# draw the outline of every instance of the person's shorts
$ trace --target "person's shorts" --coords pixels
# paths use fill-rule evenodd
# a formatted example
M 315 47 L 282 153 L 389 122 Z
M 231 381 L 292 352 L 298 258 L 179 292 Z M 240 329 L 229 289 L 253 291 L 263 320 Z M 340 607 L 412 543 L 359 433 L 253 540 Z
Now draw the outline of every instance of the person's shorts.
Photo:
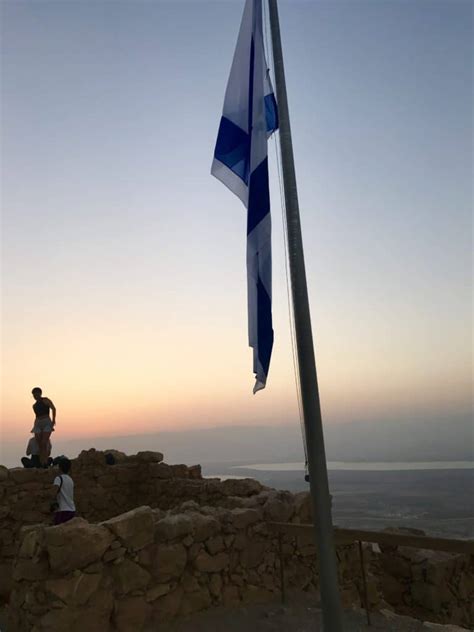
M 34 425 L 31 431 L 32 433 L 37 434 L 44 432 L 53 432 L 53 425 L 51 420 L 48 415 L 43 417 L 39 417 L 35 419 Z

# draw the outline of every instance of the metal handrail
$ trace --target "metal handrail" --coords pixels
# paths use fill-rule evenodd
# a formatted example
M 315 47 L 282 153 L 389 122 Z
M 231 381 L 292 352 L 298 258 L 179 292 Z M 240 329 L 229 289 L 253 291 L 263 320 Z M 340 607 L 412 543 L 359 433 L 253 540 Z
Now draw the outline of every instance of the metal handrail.
M 335 545 L 358 544 L 364 599 L 368 625 L 371 626 L 370 612 L 363 550 L 362 543 L 364 542 L 396 547 L 401 546 L 426 550 L 439 551 L 458 554 L 474 555 L 474 540 L 463 540 L 444 538 L 438 538 L 413 534 L 404 534 L 387 531 L 379 531 L 347 529 L 335 527 L 333 531 Z M 310 533 L 314 536 L 314 524 L 299 524 L 279 522 L 269 522 L 267 524 L 270 530 L 278 535 L 280 563 L 281 598 L 283 604 L 286 598 L 283 547 L 283 535 L 297 536 L 303 533 Z
M 474 540 L 464 540 L 423 536 L 414 534 L 396 533 L 388 531 L 378 531 L 351 529 L 347 529 L 335 527 L 333 531 L 336 544 L 346 544 L 355 543 L 359 541 L 364 542 L 373 543 L 391 546 L 403 546 L 421 549 L 463 554 L 474 555 Z M 291 535 L 297 535 L 302 532 L 313 532 L 314 528 L 312 524 L 298 524 L 278 522 L 267 523 L 271 530 L 279 533 Z

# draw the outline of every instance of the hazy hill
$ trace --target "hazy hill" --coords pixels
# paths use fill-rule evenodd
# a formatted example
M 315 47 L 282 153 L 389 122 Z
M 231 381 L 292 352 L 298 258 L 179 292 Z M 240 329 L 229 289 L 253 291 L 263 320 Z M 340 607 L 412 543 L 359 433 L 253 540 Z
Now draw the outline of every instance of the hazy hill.
M 304 459 L 299 422 L 290 425 L 268 426 L 235 426 L 113 437 L 94 437 L 65 441 L 61 440 L 59 433 L 53 437 L 55 454 L 62 453 L 74 456 L 83 449 L 94 446 L 98 449 L 115 448 L 131 454 L 139 450 L 154 449 L 164 452 L 166 460 L 173 462 L 197 463 L 234 462 L 238 463 L 300 461 Z M 325 430 L 328 460 L 364 461 L 470 460 L 474 458 L 472 420 L 465 417 L 449 421 L 437 420 L 406 422 L 353 422 L 349 424 L 327 424 Z M 0 461 L 10 466 L 17 463 L 24 450 L 28 435 L 23 442 L 3 443 Z
M 303 458 L 302 440 L 299 424 L 273 427 L 255 426 L 236 426 L 119 437 L 100 437 L 88 441 L 67 441 L 71 451 L 78 450 L 85 446 L 95 445 L 99 449 L 113 446 L 130 453 L 143 449 L 161 449 L 169 461 L 197 462 L 254 461 L 297 461 Z M 459 422 L 450 424 L 431 422 L 418 422 L 410 425 L 361 423 L 341 426 L 327 426 L 325 430 L 326 435 L 327 457 L 331 460 L 405 461 L 436 460 L 469 460 L 473 458 L 473 436 L 471 424 Z

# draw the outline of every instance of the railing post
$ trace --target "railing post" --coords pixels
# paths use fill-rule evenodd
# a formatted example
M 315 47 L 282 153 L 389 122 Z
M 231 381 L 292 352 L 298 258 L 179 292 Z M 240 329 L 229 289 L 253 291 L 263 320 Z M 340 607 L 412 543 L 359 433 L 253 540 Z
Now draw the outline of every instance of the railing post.
M 280 532 L 278 535 L 279 554 L 280 558 L 280 575 L 281 595 L 281 599 L 283 605 L 286 601 L 285 586 L 284 565 L 283 550 L 282 535 Z
M 363 550 L 362 543 L 359 539 L 358 543 L 360 560 L 362 578 L 363 586 L 363 590 L 364 598 L 367 620 L 368 625 L 371 626 L 370 609 L 366 579 Z

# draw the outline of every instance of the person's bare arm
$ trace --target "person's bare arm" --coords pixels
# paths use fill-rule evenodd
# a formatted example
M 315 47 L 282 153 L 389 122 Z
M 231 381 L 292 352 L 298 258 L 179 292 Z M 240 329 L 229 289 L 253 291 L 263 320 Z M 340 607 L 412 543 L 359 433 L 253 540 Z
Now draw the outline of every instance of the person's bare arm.
M 56 408 L 53 403 L 49 398 L 45 398 L 45 399 L 51 408 L 52 412 L 52 418 L 53 426 L 56 422 Z
M 60 489 L 61 480 L 59 476 L 56 477 L 55 478 L 50 490 L 51 501 L 57 499 L 57 496 Z

